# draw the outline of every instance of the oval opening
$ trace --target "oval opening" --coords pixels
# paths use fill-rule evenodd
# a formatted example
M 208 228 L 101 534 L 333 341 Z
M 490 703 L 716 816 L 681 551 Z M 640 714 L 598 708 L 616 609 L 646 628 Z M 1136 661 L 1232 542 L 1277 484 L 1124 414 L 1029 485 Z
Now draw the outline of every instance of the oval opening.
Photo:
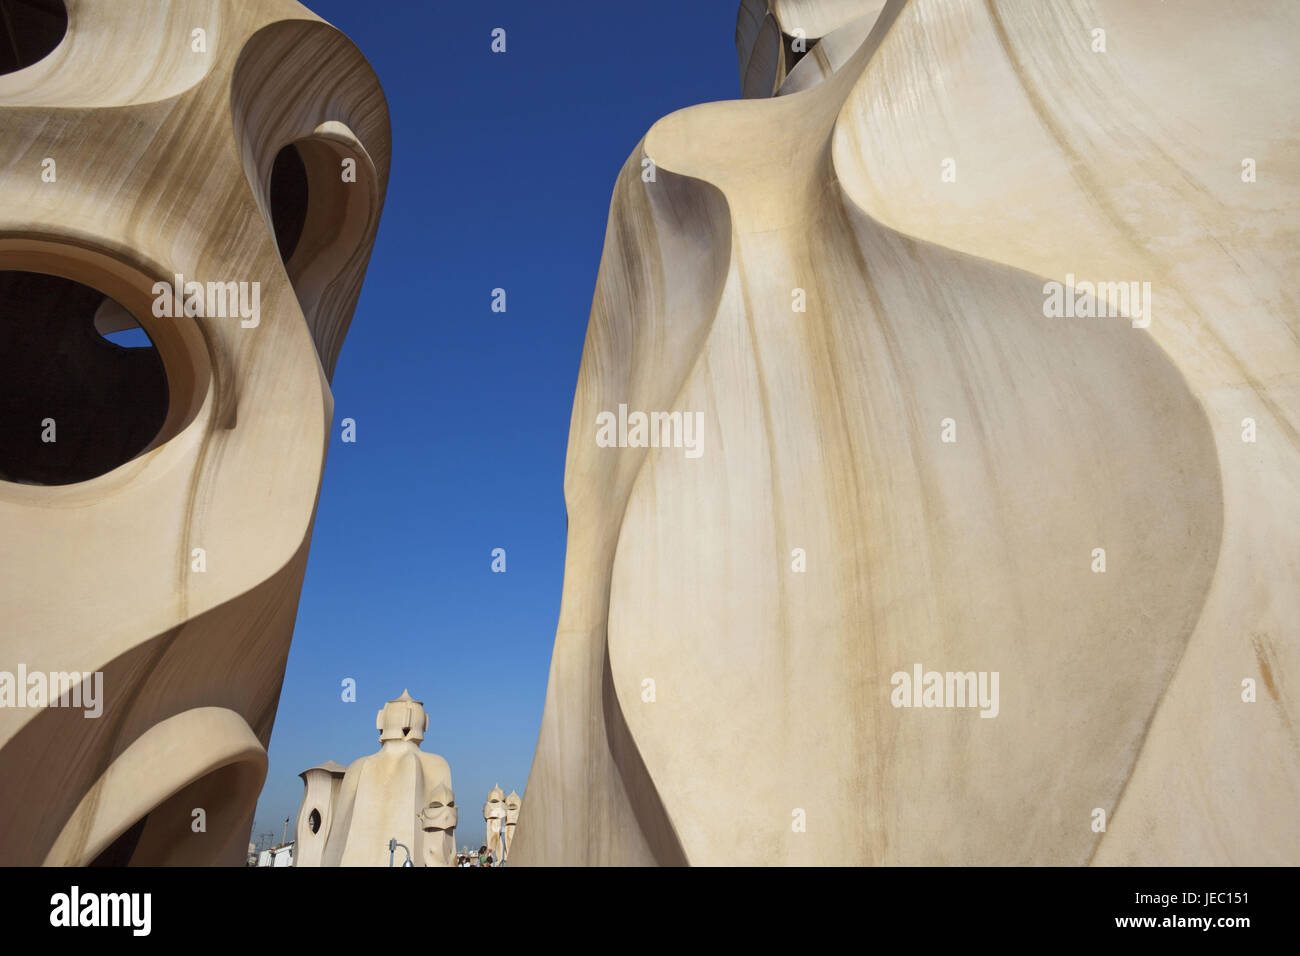
M 238 825 L 237 815 L 247 811 L 240 796 L 247 793 L 250 776 L 257 776 L 244 764 L 236 763 L 219 768 L 194 781 L 156 806 L 124 831 L 87 865 L 94 867 L 214 865 L 223 848 L 219 842 L 207 837 L 208 831 L 217 834 L 234 831 Z M 209 830 L 196 835 L 192 828 L 195 807 L 205 809 L 205 822 Z M 259 785 L 254 780 L 252 793 L 256 794 Z
M 66 33 L 68 20 L 67 11 L 62 0 L 0 0 L 0 75 L 12 73 L 30 66 L 44 58 L 58 46 Z
M 169 390 L 164 364 L 153 342 L 127 310 L 100 291 L 72 280 L 38 272 L 0 270 L 0 355 L 5 356 L 5 370 L 0 379 L 0 480 L 35 485 L 65 485 L 93 479 L 131 460 L 149 447 L 164 425 L 169 407 Z
M 303 232 L 307 217 L 309 193 L 308 174 L 301 154 L 296 144 L 291 143 L 280 150 L 275 159 L 272 171 L 269 194 L 273 228 L 282 260 L 286 265 L 293 256 Z
M 350 315 L 343 304 L 356 299 L 369 253 L 367 238 L 374 221 L 375 175 L 368 156 L 343 123 L 326 122 L 311 135 L 289 142 L 276 152 L 267 181 L 266 204 L 277 248 L 328 377 L 331 373 Z

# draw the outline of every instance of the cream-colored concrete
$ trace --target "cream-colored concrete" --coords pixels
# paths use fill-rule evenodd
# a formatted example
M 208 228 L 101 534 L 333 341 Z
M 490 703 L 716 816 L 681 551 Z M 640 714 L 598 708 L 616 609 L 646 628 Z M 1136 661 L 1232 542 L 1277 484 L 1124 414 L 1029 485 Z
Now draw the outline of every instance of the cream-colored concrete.
M 455 865 L 455 842 L 454 833 L 458 820 L 458 813 L 449 781 L 434 788 L 428 804 L 420 813 L 420 824 L 423 835 L 421 843 L 421 859 L 424 866 L 443 866 L 450 867 Z
M 298 775 L 304 780 L 304 795 L 295 826 L 294 865 L 301 867 L 321 866 L 326 844 L 333 821 L 334 811 L 338 801 L 338 794 L 347 769 L 331 760 L 306 770 Z
M 392 857 L 394 866 L 405 864 L 408 850 L 413 866 L 454 866 L 454 834 L 458 813 L 454 801 L 450 770 L 445 758 L 419 749 L 429 722 L 422 704 L 404 691 L 400 697 L 387 703 L 377 715 L 375 728 L 380 731 L 381 750 L 352 762 L 345 772 L 332 762 L 302 772 L 305 788 L 297 832 L 300 844 L 295 866 L 389 866 L 390 858 L 389 842 L 394 839 L 406 849 L 397 848 Z M 318 822 L 314 830 L 311 825 L 314 813 Z
M 503 861 L 508 860 L 511 847 L 513 842 L 521 808 L 521 797 L 513 790 L 505 799 L 505 814 L 504 823 L 505 827 L 503 852 L 502 857 Z
M 0 482 L 0 670 L 103 672 L 104 701 L 98 720 L 66 707 L 0 707 L 0 864 L 85 863 L 148 815 L 130 861 L 242 863 L 294 622 L 332 414 L 329 378 L 358 296 L 386 189 L 390 145 L 387 109 L 378 79 L 348 39 L 293 0 L 67 0 L 68 34 L 45 60 L 0 78 L 0 269 L 53 273 L 92 286 L 115 300 L 150 334 L 166 367 L 170 403 L 161 433 L 140 456 L 92 480 L 51 487 Z M 259 283 L 261 320 L 247 328 L 239 317 L 156 318 L 154 284 L 178 275 L 187 281 Z M 272 234 L 269 180 L 276 154 L 298 142 L 311 180 L 307 225 L 287 269 Z M 340 178 L 342 159 L 356 160 L 356 183 Z M 186 825 L 196 808 L 206 811 L 206 832 Z M 57 162 L 57 181 L 42 181 L 45 158 Z M 154 841 L 155 820 L 172 828 Z
M 487 850 L 499 864 L 504 858 L 503 829 L 507 820 L 506 796 L 499 784 L 490 790 L 483 808 L 483 814 L 485 822 Z
M 255 801 L 266 772 L 266 751 L 240 715 L 226 709 L 205 707 L 179 713 L 150 728 L 118 755 L 81 801 L 44 861 L 46 865 L 71 866 L 92 860 L 125 829 L 146 818 L 135 851 L 154 865 L 208 865 L 221 863 L 247 839 L 240 829 L 249 802 Z M 195 817 L 194 808 L 204 809 L 202 818 Z M 203 830 L 194 829 L 201 819 Z
M 1287 3 L 1130 0 L 890 0 L 855 53 L 819 82 L 779 98 L 707 104 L 677 112 L 654 125 L 618 178 L 574 403 L 565 484 L 570 529 L 564 591 L 542 726 L 511 864 L 1300 864 L 1300 756 L 1294 727 L 1300 672 L 1300 317 L 1288 282 L 1300 272 L 1300 166 L 1295 160 L 1300 8 Z M 698 458 L 676 448 L 598 447 L 597 415 L 631 409 L 702 414 Z M 894 707 L 894 674 L 923 671 L 999 674 L 997 716 L 972 708 Z M 1150 308 L 1104 318 L 1050 316 L 1050 284 L 1150 282 Z M 743 84 L 749 77 L 762 21 L 753 10 L 738 30 Z

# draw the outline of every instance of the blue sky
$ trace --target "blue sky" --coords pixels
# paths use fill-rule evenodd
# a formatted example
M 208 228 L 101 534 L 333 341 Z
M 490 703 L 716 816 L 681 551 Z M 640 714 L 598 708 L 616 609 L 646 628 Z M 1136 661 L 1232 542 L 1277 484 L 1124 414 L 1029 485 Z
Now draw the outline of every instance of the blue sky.
M 384 85 L 393 119 L 393 164 L 384 214 L 363 292 L 334 379 L 335 421 L 303 592 L 253 833 L 281 834 L 285 817 L 295 820 L 302 793 L 299 771 L 330 758 L 345 765 L 378 747 L 374 712 L 407 687 L 431 715 L 424 747 L 450 761 L 461 822 L 457 845 L 483 843 L 482 803 L 494 782 L 523 794 L 540 724 L 562 586 L 566 521 L 562 482 L 570 411 L 613 185 L 621 165 L 652 123 L 677 108 L 740 95 L 733 37 L 738 0 L 573 0 L 558 3 L 307 0 L 308 6 L 347 34 L 367 56 Z M 348 416 L 357 422 L 357 443 L 342 444 L 338 423 Z M 490 52 L 491 30 L 507 30 L 507 53 Z M 507 573 L 491 573 L 491 551 L 506 548 Z M 357 680 L 357 703 L 341 702 L 341 680 Z M 496 286 L 508 292 L 504 315 L 489 309 Z

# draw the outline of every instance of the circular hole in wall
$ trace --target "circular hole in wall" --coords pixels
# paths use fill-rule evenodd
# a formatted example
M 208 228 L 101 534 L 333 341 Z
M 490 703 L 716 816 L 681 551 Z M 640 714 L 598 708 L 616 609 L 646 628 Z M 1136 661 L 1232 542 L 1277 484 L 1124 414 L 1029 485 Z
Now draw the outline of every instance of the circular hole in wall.
M 96 289 L 62 277 L 27 271 L 0 270 L 0 480 L 37 485 L 64 485 L 88 480 L 111 471 L 144 451 L 159 433 L 168 414 L 169 392 L 164 365 L 156 347 L 129 312 Z
M 66 8 L 62 0 L 0 0 L 0 75 L 18 71 L 41 60 L 57 47 L 65 35 L 68 21 Z
M 309 817 L 308 824 L 312 833 L 318 833 L 321 825 L 321 815 L 317 809 L 313 809 Z

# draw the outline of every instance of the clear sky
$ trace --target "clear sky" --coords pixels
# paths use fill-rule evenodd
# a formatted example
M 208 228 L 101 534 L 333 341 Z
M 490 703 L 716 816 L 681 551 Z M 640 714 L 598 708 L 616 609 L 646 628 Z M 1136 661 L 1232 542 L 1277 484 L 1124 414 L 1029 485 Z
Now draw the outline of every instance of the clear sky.
M 457 846 L 483 843 L 482 805 L 493 783 L 524 793 L 540 723 L 562 587 L 566 522 L 562 481 L 572 401 L 614 180 L 626 158 L 656 119 L 690 104 L 739 97 L 734 31 L 738 0 L 587 0 L 476 2 L 306 0 L 308 6 L 348 35 L 369 59 L 387 92 L 393 128 L 393 164 L 385 208 L 363 292 L 334 377 L 335 420 L 294 639 L 269 752 L 271 761 L 253 832 L 280 835 L 287 816 L 292 830 L 302 794 L 298 772 L 330 758 L 344 765 L 378 749 L 375 712 L 407 687 L 431 715 L 424 748 L 449 760 L 460 817 Z M 356 444 L 341 443 L 339 422 L 348 416 L 357 422 Z M 491 30 L 507 30 L 507 53 L 491 53 Z M 491 573 L 491 551 L 506 548 L 507 573 Z M 357 703 L 341 701 L 341 681 L 357 680 Z M 505 314 L 491 312 L 492 289 L 508 293 Z

